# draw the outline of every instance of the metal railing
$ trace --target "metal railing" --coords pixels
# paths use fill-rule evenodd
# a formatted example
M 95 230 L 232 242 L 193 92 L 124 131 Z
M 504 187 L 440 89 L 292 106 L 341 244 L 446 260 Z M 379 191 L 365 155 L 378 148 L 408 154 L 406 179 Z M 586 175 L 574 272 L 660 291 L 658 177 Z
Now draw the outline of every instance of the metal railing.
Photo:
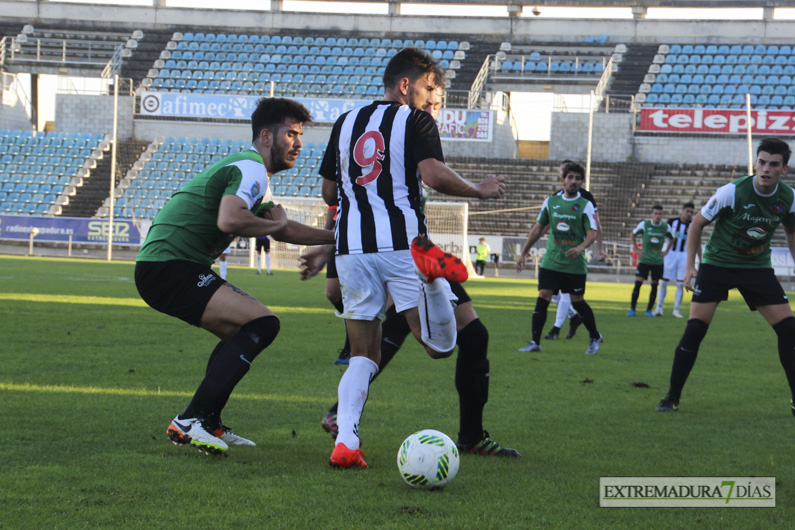
M 470 88 L 467 106 L 468 109 L 475 108 L 480 99 L 481 92 L 488 79 L 489 66 L 491 61 L 492 56 L 488 55 L 484 61 Z
M 6 53 L 5 58 L 6 63 L 20 63 L 71 64 L 104 67 L 117 56 L 121 57 L 122 43 L 73 39 L 29 38 L 23 34 L 22 38 L 13 36 L 10 40 L 10 54 Z M 7 44 L 4 49 L 8 48 Z

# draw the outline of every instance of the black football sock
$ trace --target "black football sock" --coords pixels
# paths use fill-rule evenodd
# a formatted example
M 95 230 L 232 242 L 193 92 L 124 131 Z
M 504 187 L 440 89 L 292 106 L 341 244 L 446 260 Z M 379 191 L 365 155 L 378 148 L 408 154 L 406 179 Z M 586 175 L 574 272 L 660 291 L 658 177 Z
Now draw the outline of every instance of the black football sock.
M 331 302 L 339 314 L 344 314 L 344 306 L 342 300 L 334 302 Z M 345 326 L 346 332 L 345 343 L 343 348 L 345 352 L 346 351 L 350 352 L 350 341 L 349 336 L 347 332 L 347 326 Z
M 596 325 L 594 313 L 589 305 L 585 300 L 583 300 L 576 302 L 572 302 L 572 306 L 580 316 L 583 324 L 589 332 L 590 339 L 597 339 L 601 336 Z
M 788 317 L 774 325 L 773 327 L 778 337 L 778 349 L 781 364 L 785 372 L 791 391 L 793 402 L 795 402 L 795 317 Z
M 647 311 L 651 311 L 653 310 L 657 295 L 658 288 L 658 284 L 651 284 L 651 289 L 649 301 L 647 308 Z
M 482 420 L 484 407 L 488 400 L 489 386 L 489 362 L 487 358 L 488 342 L 488 331 L 479 319 L 475 319 L 458 333 L 457 342 L 459 349 L 456 363 L 455 384 L 459 395 L 460 427 L 458 438 L 461 443 L 470 443 L 480 440 L 483 434 Z
M 532 315 L 532 339 L 536 344 L 540 344 L 541 337 L 547 317 L 547 311 L 550 301 L 538 296 L 535 308 Z
M 191 418 L 196 417 L 204 419 L 210 429 L 220 427 L 220 414 L 237 383 L 246 375 L 255 357 L 274 340 L 279 330 L 279 319 L 273 315 L 256 319 L 242 326 L 239 332 L 223 345 L 216 354 L 216 358 L 210 367 L 206 376 L 199 386 L 190 403 L 180 418 Z
M 685 330 L 679 344 L 676 349 L 672 369 L 668 394 L 674 401 L 678 403 L 682 390 L 691 371 L 695 363 L 700 345 L 706 335 L 709 326 L 704 321 L 697 319 L 689 319 Z
M 225 343 L 224 341 L 220 341 L 215 347 L 210 356 L 207 365 L 206 370 L 206 374 L 208 374 L 211 366 L 213 363 L 219 352 L 223 347 Z
M 642 285 L 642 281 L 636 281 L 634 287 L 632 294 L 631 301 L 631 309 L 634 310 L 636 309 L 637 299 L 638 301 L 641 285 Z

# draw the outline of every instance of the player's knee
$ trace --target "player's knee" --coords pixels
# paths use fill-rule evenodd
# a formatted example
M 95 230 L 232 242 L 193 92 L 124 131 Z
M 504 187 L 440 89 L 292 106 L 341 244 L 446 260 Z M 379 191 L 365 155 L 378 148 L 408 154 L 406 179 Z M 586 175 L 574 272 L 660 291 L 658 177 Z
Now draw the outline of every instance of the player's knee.
M 689 319 L 682 337 L 679 344 L 679 347 L 689 350 L 694 351 L 698 350 L 701 342 L 707 333 L 709 325 L 701 319 Z
M 432 359 L 442 359 L 447 358 L 451 356 L 455 350 L 455 343 L 449 350 L 443 351 L 439 351 L 430 346 L 426 344 L 425 347 L 426 351 Z M 446 346 L 438 346 L 437 347 L 443 348 Z
M 485 358 L 487 353 L 489 337 L 487 328 L 482 323 L 479 319 L 475 319 L 457 333 L 457 343 L 459 347 L 459 359 L 463 357 L 468 358 Z
M 271 315 L 255 319 L 243 325 L 238 333 L 230 340 L 235 340 L 243 351 L 242 356 L 250 363 L 266 348 L 274 341 L 280 330 L 280 320 L 275 316 Z
M 410 332 L 411 334 L 411 329 L 405 317 L 395 311 L 394 306 L 391 306 L 386 313 L 386 317 L 382 324 L 382 340 L 387 341 L 391 344 L 399 348 L 402 344 Z
M 786 338 L 790 339 L 795 338 L 795 317 L 791 316 L 784 319 L 777 323 L 772 326 L 778 337 L 782 338 Z
M 325 296 L 332 304 L 336 304 L 342 302 L 342 294 L 340 289 L 339 284 L 331 285 L 327 284 L 326 289 Z

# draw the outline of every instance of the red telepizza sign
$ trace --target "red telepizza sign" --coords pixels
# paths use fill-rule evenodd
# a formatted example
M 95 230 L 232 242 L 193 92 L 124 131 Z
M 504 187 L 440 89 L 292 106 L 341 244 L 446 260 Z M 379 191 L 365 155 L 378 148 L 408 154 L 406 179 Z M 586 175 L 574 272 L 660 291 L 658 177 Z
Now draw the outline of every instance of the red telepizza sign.
M 667 108 L 642 108 L 641 112 L 640 131 L 673 133 L 721 134 L 747 134 L 748 124 L 748 119 L 746 110 Z M 753 134 L 768 135 L 795 135 L 795 111 L 771 110 L 751 111 L 751 129 Z

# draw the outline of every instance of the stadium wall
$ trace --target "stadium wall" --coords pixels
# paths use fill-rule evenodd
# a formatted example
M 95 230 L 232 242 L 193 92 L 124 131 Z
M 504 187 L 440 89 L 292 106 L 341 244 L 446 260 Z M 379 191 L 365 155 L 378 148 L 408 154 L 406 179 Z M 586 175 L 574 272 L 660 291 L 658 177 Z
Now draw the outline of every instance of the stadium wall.
M 677 164 L 713 164 L 748 165 L 747 139 L 743 134 L 735 137 L 711 136 L 636 135 L 632 131 L 634 114 L 594 114 L 594 131 L 592 145 L 592 161 L 616 163 L 631 162 Z M 569 159 L 586 160 L 587 154 L 588 113 L 565 113 L 555 112 L 552 117 L 549 158 L 553 160 Z
M 442 34 L 464 36 L 475 34 L 520 42 L 573 42 L 583 35 L 608 34 L 611 42 L 660 43 L 690 42 L 713 44 L 746 40 L 765 43 L 790 42 L 795 31 L 795 20 L 754 20 L 732 21 L 628 19 L 543 19 L 509 17 L 499 18 L 440 17 L 435 16 L 329 14 L 308 17 L 308 13 L 187 8 L 164 6 L 97 5 L 24 0 L 20 1 L 0 1 L 0 8 L 5 22 L 14 22 L 60 26 L 66 23 L 112 28 L 127 27 L 133 29 L 195 27 L 226 27 L 240 31 L 283 31 L 287 28 L 327 32 L 333 31 L 415 35 Z
M 98 133 L 112 134 L 114 100 L 113 96 L 56 94 L 55 123 L 56 131 L 63 132 Z M 133 97 L 124 97 L 120 96 L 118 110 L 118 138 L 127 139 L 133 137 L 133 109 L 134 104 Z

